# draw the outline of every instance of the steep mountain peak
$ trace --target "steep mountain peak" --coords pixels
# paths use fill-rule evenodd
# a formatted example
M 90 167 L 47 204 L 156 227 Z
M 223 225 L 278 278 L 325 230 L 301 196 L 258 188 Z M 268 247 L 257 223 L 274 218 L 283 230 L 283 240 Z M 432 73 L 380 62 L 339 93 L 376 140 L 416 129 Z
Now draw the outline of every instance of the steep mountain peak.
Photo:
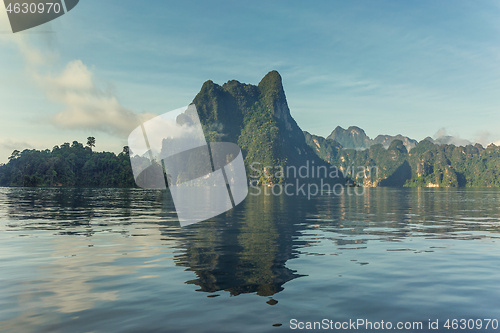
M 357 134 L 362 134 L 366 135 L 365 131 L 359 127 L 355 126 L 349 126 L 347 130 L 349 132 Z
M 404 154 L 408 153 L 408 151 L 402 140 L 398 139 L 394 139 L 390 144 L 390 145 L 388 148 L 388 150 L 397 150 L 402 153 Z
M 208 87 L 212 85 L 216 85 L 212 80 L 209 80 L 205 81 L 202 87 L 203 90 L 203 87 Z
M 288 134 L 289 138 L 293 131 L 294 132 L 301 131 L 295 121 L 291 116 L 282 83 L 282 79 L 278 71 L 272 70 L 259 82 L 258 87 L 261 93 L 261 97 L 264 107 L 271 111 L 271 112 L 280 122 L 284 129 L 289 132 Z
M 268 72 L 260 82 L 258 86 L 263 92 L 269 90 L 283 91 L 282 80 L 281 75 L 275 70 Z
M 207 81 L 203 83 L 201 90 L 202 91 L 207 92 L 212 90 L 216 87 L 219 87 L 219 85 L 215 83 L 211 80 L 207 80 Z
M 366 136 L 366 134 L 364 130 L 359 127 L 355 126 L 350 126 L 346 129 L 342 128 L 341 126 L 337 126 L 332 132 L 330 136 L 334 135 L 335 134 L 344 134 L 346 133 L 350 135 L 362 135 Z
M 425 138 L 421 141 L 428 141 L 432 143 L 436 142 L 435 141 L 434 139 L 428 136 L 428 137 Z
M 258 86 L 250 84 L 241 83 L 235 80 L 230 80 L 221 86 L 209 81 L 205 82 L 202 88 L 193 101 L 199 113 L 201 122 L 204 127 L 206 137 L 211 141 L 220 140 L 237 143 L 242 150 L 246 166 L 254 162 L 260 163 L 259 168 L 265 166 L 304 165 L 306 160 L 313 160 L 317 163 L 324 163 L 305 142 L 304 135 L 290 113 L 280 75 L 277 71 L 270 71 L 261 81 Z
M 332 132 L 330 135 L 330 136 L 334 134 L 335 133 L 344 133 L 346 130 L 340 126 L 337 126 Z
M 371 141 L 364 131 L 364 130 L 356 126 L 351 126 L 346 130 L 339 126 L 337 126 L 331 134 L 326 138 L 339 142 L 344 148 L 359 149 L 364 149 L 370 147 Z

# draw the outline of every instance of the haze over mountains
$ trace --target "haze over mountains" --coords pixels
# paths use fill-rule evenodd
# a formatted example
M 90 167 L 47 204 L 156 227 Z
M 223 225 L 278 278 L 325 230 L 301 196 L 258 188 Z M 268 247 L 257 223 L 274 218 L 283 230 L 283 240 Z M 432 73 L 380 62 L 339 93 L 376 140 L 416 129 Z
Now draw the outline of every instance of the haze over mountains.
M 465 139 L 461 139 L 456 137 L 447 135 L 442 135 L 444 136 L 439 136 L 438 138 L 434 139 L 430 137 L 426 137 L 424 140 L 430 141 L 432 143 L 440 145 L 443 144 L 452 144 L 456 146 L 465 146 L 474 144 L 470 141 Z

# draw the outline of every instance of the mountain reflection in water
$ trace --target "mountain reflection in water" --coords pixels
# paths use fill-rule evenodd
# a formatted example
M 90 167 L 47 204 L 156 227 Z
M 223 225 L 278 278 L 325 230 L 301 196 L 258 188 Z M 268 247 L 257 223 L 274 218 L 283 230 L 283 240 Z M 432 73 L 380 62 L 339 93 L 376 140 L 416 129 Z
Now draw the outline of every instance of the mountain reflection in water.
M 0 188 L 0 264 L 2 268 L 0 307 L 0 331 L 201 331 L 212 332 L 227 324 L 227 331 L 238 331 L 239 323 L 245 323 L 249 331 L 275 330 L 272 325 L 287 327 L 289 319 L 303 315 L 310 319 L 335 316 L 346 319 L 361 316 L 381 320 L 406 318 L 411 314 L 418 319 L 457 314 L 474 318 L 495 309 L 494 304 L 500 293 L 492 290 L 500 275 L 498 238 L 500 225 L 500 191 L 495 189 L 398 189 L 384 188 L 366 189 L 364 196 L 326 196 L 313 198 L 278 196 L 250 196 L 236 208 L 209 220 L 180 228 L 168 191 L 133 189 L 34 188 Z M 252 294 L 263 297 L 249 298 Z

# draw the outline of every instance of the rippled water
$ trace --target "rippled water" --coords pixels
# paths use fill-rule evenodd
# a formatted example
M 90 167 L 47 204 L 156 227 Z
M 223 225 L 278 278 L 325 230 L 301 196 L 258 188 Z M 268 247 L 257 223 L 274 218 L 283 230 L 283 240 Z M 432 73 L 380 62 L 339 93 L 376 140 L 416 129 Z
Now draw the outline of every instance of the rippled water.
M 311 199 L 296 197 L 250 196 L 235 209 L 210 220 L 182 228 L 178 224 L 173 206 L 167 192 L 131 189 L 37 189 L 0 188 L 0 330 L 10 332 L 274 332 L 290 330 L 290 320 L 317 321 L 327 318 L 336 321 L 363 319 L 374 321 L 423 321 L 427 326 L 428 320 L 495 318 L 500 320 L 500 242 L 500 189 L 399 189 L 381 188 L 367 189 L 364 196 L 324 196 Z

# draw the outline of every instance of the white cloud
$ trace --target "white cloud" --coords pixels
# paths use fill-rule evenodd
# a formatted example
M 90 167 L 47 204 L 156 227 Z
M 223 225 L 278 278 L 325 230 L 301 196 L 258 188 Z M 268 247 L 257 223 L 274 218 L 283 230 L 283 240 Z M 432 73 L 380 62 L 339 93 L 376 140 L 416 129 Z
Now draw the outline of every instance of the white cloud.
M 437 143 L 442 144 L 452 144 L 456 146 L 465 146 L 473 144 L 470 140 L 463 139 L 458 136 L 459 135 L 455 136 L 448 135 L 447 130 L 443 127 L 438 130 L 433 136 L 433 137 Z
M 493 135 L 488 131 L 479 131 L 476 133 L 475 142 L 479 143 L 485 147 L 491 143 L 493 141 L 492 138 Z
M 57 126 L 62 128 L 75 129 L 97 130 L 123 136 L 128 135 L 137 125 L 157 115 L 146 113 L 137 113 L 122 106 L 113 94 L 98 87 L 90 70 L 79 60 L 75 60 L 68 63 L 65 68 L 59 75 L 53 76 L 49 75 L 43 76 L 36 74 L 35 77 L 37 82 L 47 95 L 48 99 L 65 107 L 66 108 L 53 116 L 49 119 Z
M 33 148 L 33 146 L 26 142 L 22 142 L 14 141 L 10 139 L 5 139 L 0 141 L 0 147 L 4 149 L 11 150 L 19 150 L 21 151 L 25 149 L 29 149 Z

